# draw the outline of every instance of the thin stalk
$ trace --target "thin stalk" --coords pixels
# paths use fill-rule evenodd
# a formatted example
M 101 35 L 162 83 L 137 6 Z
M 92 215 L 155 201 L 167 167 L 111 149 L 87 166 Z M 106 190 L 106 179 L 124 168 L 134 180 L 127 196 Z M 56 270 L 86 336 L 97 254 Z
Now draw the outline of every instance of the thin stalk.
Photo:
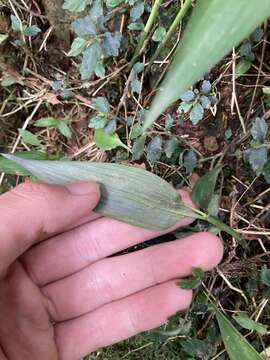
M 186 14 L 188 10 L 192 4 L 192 0 L 186 0 L 185 2 L 179 11 L 171 26 L 163 39 L 157 48 L 148 65 L 146 71 L 146 73 L 148 73 L 155 60 L 157 59 L 161 52 L 169 41 L 174 33 L 176 29 L 179 25 Z
M 130 71 L 136 62 L 140 54 L 140 52 L 148 35 L 149 34 L 156 19 L 157 18 L 159 9 L 161 4 L 163 0 L 155 0 L 155 2 L 152 9 L 145 27 L 140 36 L 140 38 L 137 46 L 132 59 L 128 68 Z

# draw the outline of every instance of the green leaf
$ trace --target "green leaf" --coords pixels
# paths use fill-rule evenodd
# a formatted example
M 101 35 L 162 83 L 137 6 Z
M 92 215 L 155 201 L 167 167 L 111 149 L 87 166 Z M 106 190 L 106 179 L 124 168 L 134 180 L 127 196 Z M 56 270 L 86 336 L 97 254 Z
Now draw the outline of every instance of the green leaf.
M 180 99 L 184 102 L 189 102 L 195 99 L 196 95 L 195 94 L 192 90 L 188 90 L 180 96 Z
M 150 142 L 147 146 L 146 152 L 147 154 L 147 159 L 150 163 L 154 163 L 158 161 L 161 157 L 162 151 L 162 138 L 159 136 L 155 136 Z
M 248 342 L 238 331 L 222 313 L 214 306 L 214 310 L 217 318 L 221 334 L 226 350 L 229 356 L 230 360 L 237 360 L 241 359 L 250 360 L 262 360 L 262 358 L 256 351 Z
M 197 206 L 201 209 L 207 209 L 212 198 L 214 194 L 216 184 L 218 176 L 222 170 L 222 166 L 219 166 L 214 169 L 210 171 L 199 179 L 196 183 L 192 191 L 192 199 Z
M 208 358 L 209 360 L 209 344 L 206 342 L 202 340 L 198 339 L 187 339 L 189 340 L 182 341 L 181 344 L 182 347 L 185 352 L 189 355 L 197 359 L 204 359 Z
M 163 26 L 159 26 L 155 31 L 152 37 L 152 40 L 156 42 L 158 42 L 162 41 L 166 34 L 166 30 Z
M 57 123 L 57 127 L 61 134 L 68 139 L 70 139 L 72 137 L 72 133 L 69 126 L 68 125 L 65 121 L 61 120 L 60 119 Z
M 125 1 L 123 0 L 106 0 L 106 6 L 109 8 L 113 8 L 118 6 Z
M 134 124 L 131 130 L 130 135 L 130 139 L 133 140 L 137 138 L 142 135 L 142 127 L 139 123 L 135 123 L 137 124 Z
M 204 80 L 201 85 L 201 92 L 205 95 L 209 95 L 211 93 L 212 89 L 212 85 L 210 81 L 206 80 Z
M 95 36 L 97 31 L 96 26 L 96 25 L 93 21 L 90 15 L 86 16 L 77 20 L 72 23 L 72 28 L 78 37 L 83 38 L 87 38 L 90 36 Z
M 111 150 L 117 148 L 118 146 L 123 147 L 129 151 L 129 149 L 120 139 L 118 135 L 119 134 L 110 134 L 106 133 L 103 129 L 98 129 L 95 131 L 94 140 L 97 147 L 103 150 Z
M 109 134 L 112 134 L 116 132 L 117 127 L 117 123 L 115 119 L 111 119 L 113 120 L 110 120 L 106 126 L 104 127 L 104 131 Z
M 84 51 L 82 63 L 80 67 L 80 72 L 82 79 L 82 80 L 86 80 L 90 79 L 94 72 L 97 65 L 100 61 L 102 54 L 102 50 L 99 43 L 95 42 L 91 45 Z
M 167 157 L 167 158 L 171 158 L 174 152 L 178 149 L 179 145 L 179 142 L 177 138 L 176 137 L 172 137 L 167 143 L 165 147 L 165 153 Z
M 16 16 L 12 15 L 11 16 L 11 22 L 12 30 L 16 32 L 21 32 L 23 29 L 23 25 L 20 19 L 19 20 Z
M 98 97 L 96 98 L 92 98 L 91 103 L 94 108 L 99 112 L 104 114 L 108 114 L 110 110 L 110 105 L 106 97 Z
M 39 32 L 40 34 L 41 30 L 37 25 L 32 25 L 34 26 L 27 27 L 23 32 L 24 35 L 27 36 L 31 37 L 36 36 Z
M 207 210 L 208 214 L 213 215 L 211 216 L 217 217 L 219 213 L 219 206 L 220 196 L 218 194 L 214 194 L 211 199 L 207 208 Z
M 114 56 L 115 57 L 119 55 L 120 46 L 121 44 L 122 34 L 119 32 L 115 32 L 114 34 L 109 32 L 105 32 L 104 36 L 103 49 L 104 47 L 105 56 L 110 57 L 110 56 Z
M 31 175 L 31 172 L 27 170 L 26 169 L 15 162 L 7 159 L 2 156 L 0 156 L 0 172 L 11 175 L 27 176 Z M 36 151 L 21 152 L 17 152 L 13 155 L 23 158 L 27 159 L 40 160 L 48 160 L 49 158 L 47 153 L 40 151 L 34 150 Z
M 196 103 L 192 108 L 191 112 L 190 113 L 190 120 L 192 121 L 193 125 L 197 125 L 203 118 L 204 114 L 204 109 L 200 103 Z
M 89 128 L 97 129 L 101 129 L 104 128 L 107 123 L 108 120 L 107 117 L 103 116 L 95 116 L 91 118 L 88 125 Z
M 246 312 L 239 312 L 235 314 L 234 313 L 233 318 L 239 325 L 245 329 L 253 331 L 255 331 L 261 335 L 265 335 L 268 331 L 268 327 L 265 325 L 252 320 L 252 318 L 251 320 Z
M 192 173 L 195 168 L 197 164 L 197 157 L 196 153 L 192 150 L 186 150 L 183 157 L 183 165 L 188 173 Z
M 76 38 L 75 38 L 71 46 L 71 48 L 67 55 L 69 57 L 73 57 L 77 56 L 82 53 L 85 49 L 87 45 L 88 41 L 82 38 L 78 37 Z
M 153 174 L 137 167 L 106 163 L 81 162 L 63 161 L 39 161 L 22 159 L 11 155 L 5 155 L 5 157 L 16 162 L 34 175 L 41 181 L 51 184 L 62 185 L 76 181 L 94 181 L 100 184 L 101 195 L 101 199 L 99 204 L 95 211 L 105 216 L 108 216 L 127 223 L 149 229 L 165 229 L 174 224 L 180 219 L 183 218 L 182 211 L 184 211 L 183 204 L 176 190 L 164 180 Z M 97 130 L 98 133 L 103 130 Z
M 204 109 L 210 109 L 211 107 L 211 101 L 209 97 L 204 95 L 201 95 L 199 99 L 200 103 Z
M 103 62 L 98 62 L 95 68 L 95 73 L 97 77 L 102 78 L 105 76 L 106 71 L 102 63 Z
M 41 128 L 46 127 L 44 128 L 49 127 L 57 127 L 57 125 L 59 121 L 59 120 L 52 117 L 47 117 L 45 118 L 41 118 L 36 121 L 34 125 L 37 127 L 43 127 Z
M 40 141 L 39 141 L 38 137 L 29 131 L 24 129 L 18 129 L 19 133 L 22 138 L 23 141 L 28 144 L 38 146 L 36 145 L 40 145 Z
M 182 289 L 197 289 L 202 283 L 204 279 L 205 275 L 203 270 L 199 268 L 192 268 L 192 277 L 185 279 L 179 281 L 178 284 Z
M 132 8 L 130 12 L 130 16 L 132 20 L 132 22 L 136 22 L 142 16 L 144 12 L 144 2 L 142 1 L 138 1 Z
M 247 38 L 249 34 L 257 28 L 270 14 L 269 0 L 260 0 L 259 5 L 256 1 L 236 0 L 201 0 L 197 2 L 178 48 L 173 62 L 162 84 L 160 85 L 159 90 L 149 111 L 144 126 L 144 130 L 150 127 L 159 116 L 168 106 L 179 98 L 179 94 L 183 93 L 214 66 L 218 62 L 234 47 L 238 46 L 243 39 Z
M 0 45 L 6 41 L 7 38 L 8 40 L 8 35 L 4 34 L 0 34 Z
M 169 114 L 167 114 L 165 120 L 165 129 L 169 131 L 170 131 L 173 125 L 174 121 L 173 117 Z
M 92 3 L 92 0 L 65 0 L 65 1 L 63 5 L 63 9 L 68 10 L 71 12 L 81 12 L 85 10 L 88 5 Z
M 253 124 L 251 130 L 251 134 L 254 140 L 258 141 L 262 143 L 263 143 L 267 135 L 268 130 L 268 126 L 264 118 L 262 118 L 256 117 L 256 118 L 253 122 Z
M 237 64 L 235 70 L 235 79 L 237 79 L 239 78 L 248 72 L 252 65 L 252 63 L 251 61 L 246 59 L 247 58 L 242 58 Z
M 268 159 L 267 156 L 267 149 L 264 147 L 260 148 L 250 148 L 245 151 L 245 154 L 246 158 L 250 165 L 252 169 L 256 174 L 258 176 L 262 174 L 264 167 L 266 164 Z
M 141 80 L 140 82 L 137 78 L 131 81 L 131 89 L 133 93 L 135 93 L 140 94 L 141 90 Z
M 265 179 L 268 184 L 270 184 L 270 160 L 268 160 L 264 166 L 263 168 L 263 172 L 262 172 Z
M 145 143 L 146 139 L 146 136 L 142 136 L 138 138 L 137 138 L 133 145 L 132 150 L 132 160 L 140 160 L 144 152 Z
M 17 83 L 17 78 L 11 75 L 4 75 L 3 80 L 2 78 L 1 84 L 2 86 L 7 87 L 12 85 L 16 83 Z

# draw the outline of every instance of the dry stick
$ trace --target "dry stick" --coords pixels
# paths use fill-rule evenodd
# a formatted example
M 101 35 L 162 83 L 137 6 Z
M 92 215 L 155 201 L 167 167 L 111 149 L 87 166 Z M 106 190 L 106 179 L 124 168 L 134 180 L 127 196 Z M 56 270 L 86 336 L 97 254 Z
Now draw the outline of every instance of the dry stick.
M 180 24 L 185 15 L 192 4 L 192 0 L 186 0 L 182 7 L 180 9 L 170 28 L 169 29 L 164 38 L 156 50 L 149 63 L 146 70 L 146 74 L 150 71 L 151 67 L 160 54 L 161 52 L 164 48 L 175 32 L 176 29 Z
M 136 62 L 140 54 L 142 48 L 147 37 L 150 32 L 155 21 L 158 15 L 158 11 L 162 2 L 162 0 L 155 0 L 153 7 L 147 22 L 144 29 L 141 34 L 140 37 L 139 41 L 132 59 L 128 68 L 130 71 Z

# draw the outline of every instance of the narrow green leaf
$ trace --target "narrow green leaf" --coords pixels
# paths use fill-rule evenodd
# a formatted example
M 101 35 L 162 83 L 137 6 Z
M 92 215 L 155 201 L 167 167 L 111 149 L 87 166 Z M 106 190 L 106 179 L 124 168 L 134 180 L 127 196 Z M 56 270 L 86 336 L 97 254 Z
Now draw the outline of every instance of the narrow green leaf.
M 14 161 L 42 181 L 46 183 L 62 185 L 76 181 L 94 181 L 99 183 L 101 188 L 101 200 L 96 210 L 98 213 L 138 226 L 149 229 L 165 229 L 174 224 L 185 215 L 185 209 L 179 195 L 173 187 L 165 181 L 157 176 L 140 168 L 115 164 L 103 163 L 60 161 L 44 161 L 28 160 L 10 155 L 4 155 L 6 158 Z
M 66 122 L 62 120 L 63 121 L 58 121 L 57 126 L 58 129 L 62 135 L 68 139 L 70 139 L 72 137 L 72 133 L 70 128 Z
M 47 117 L 45 118 L 41 118 L 36 121 L 34 125 L 37 127 L 57 127 L 57 125 L 59 121 L 58 119 L 51 117 Z
M 218 167 L 210 171 L 199 179 L 196 183 L 192 191 L 192 199 L 197 206 L 201 209 L 207 209 L 212 198 L 214 194 L 216 184 L 218 176 L 222 169 L 222 166 L 218 166 Z
M 24 129 L 18 129 L 19 133 L 25 143 L 32 145 L 40 145 L 40 142 L 37 136 L 29 131 Z
M 196 3 L 194 11 L 184 33 L 183 38 L 179 45 L 175 58 L 165 79 L 161 85 L 148 114 L 144 126 L 144 130 L 151 126 L 154 122 L 164 110 L 191 86 L 201 77 L 206 73 L 234 47 L 236 46 L 262 23 L 270 14 L 269 0 L 252 1 L 242 0 L 201 0 Z
M 214 309 L 218 322 L 222 338 L 227 352 L 231 360 L 237 360 L 241 359 L 250 360 L 262 360 L 262 358 L 257 352 L 249 343 L 238 331 L 224 315 L 215 306 Z
M 267 333 L 268 329 L 267 325 L 262 324 L 255 321 L 249 318 L 248 314 L 245 312 L 239 312 L 233 315 L 233 319 L 242 327 L 248 330 L 255 331 L 261 335 L 265 335 Z
M 104 129 L 98 129 L 95 131 L 94 140 L 95 142 L 98 147 L 103 150 L 110 150 L 114 149 L 119 146 L 122 147 L 126 148 L 129 152 L 129 149 L 120 139 L 118 135 L 119 134 L 110 134 L 105 132 Z

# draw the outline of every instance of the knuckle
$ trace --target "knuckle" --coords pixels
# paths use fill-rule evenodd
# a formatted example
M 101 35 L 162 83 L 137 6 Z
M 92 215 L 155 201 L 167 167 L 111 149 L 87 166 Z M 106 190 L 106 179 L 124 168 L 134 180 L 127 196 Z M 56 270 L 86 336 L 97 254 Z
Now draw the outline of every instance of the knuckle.
M 40 183 L 34 182 L 27 182 L 19 185 L 11 191 L 12 194 L 16 196 L 27 200 L 29 199 L 33 199 L 33 197 L 41 199 L 46 200 L 49 198 L 49 190 L 48 186 Z

